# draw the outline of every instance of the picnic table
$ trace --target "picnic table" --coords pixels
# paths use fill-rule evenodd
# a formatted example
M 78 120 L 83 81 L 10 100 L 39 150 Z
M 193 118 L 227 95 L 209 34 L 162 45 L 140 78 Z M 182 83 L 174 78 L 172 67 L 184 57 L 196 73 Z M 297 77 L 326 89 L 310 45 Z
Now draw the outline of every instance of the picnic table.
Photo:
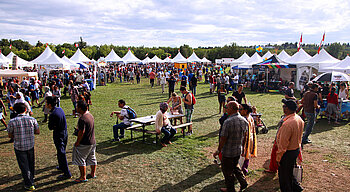
M 130 122 L 137 123 L 141 125 L 142 126 L 143 138 L 143 143 L 145 140 L 145 134 L 147 130 L 145 128 L 146 126 L 154 124 L 154 123 L 156 119 L 156 115 L 151 115 L 149 116 L 140 117 L 133 119 L 131 119 Z M 173 114 L 169 112 L 165 112 L 169 120 L 179 118 L 184 116 L 184 114 Z

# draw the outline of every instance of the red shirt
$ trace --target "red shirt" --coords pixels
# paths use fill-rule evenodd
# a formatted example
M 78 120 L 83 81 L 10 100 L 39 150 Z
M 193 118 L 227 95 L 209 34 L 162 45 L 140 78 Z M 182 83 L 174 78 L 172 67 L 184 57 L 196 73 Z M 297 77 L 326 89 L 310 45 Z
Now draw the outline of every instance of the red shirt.
M 327 103 L 330 103 L 338 105 L 338 96 L 335 92 L 332 97 L 330 92 L 327 97 Z
M 149 74 L 150 78 L 151 79 L 155 79 L 155 73 L 153 71 Z

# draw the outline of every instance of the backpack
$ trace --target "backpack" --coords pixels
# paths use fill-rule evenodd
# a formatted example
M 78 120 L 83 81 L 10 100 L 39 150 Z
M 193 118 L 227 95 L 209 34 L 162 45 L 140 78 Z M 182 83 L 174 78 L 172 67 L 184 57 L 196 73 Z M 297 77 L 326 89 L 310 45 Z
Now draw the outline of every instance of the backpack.
M 192 99 L 192 105 L 195 105 L 196 103 L 196 99 L 193 94 L 194 93 L 191 93 Z M 191 92 L 187 93 L 190 94 L 190 93 Z M 186 96 L 187 96 L 187 95 L 186 94 Z
M 130 107 L 126 107 L 125 109 L 126 109 L 128 115 L 127 119 L 133 119 L 137 118 L 137 115 L 135 111 Z

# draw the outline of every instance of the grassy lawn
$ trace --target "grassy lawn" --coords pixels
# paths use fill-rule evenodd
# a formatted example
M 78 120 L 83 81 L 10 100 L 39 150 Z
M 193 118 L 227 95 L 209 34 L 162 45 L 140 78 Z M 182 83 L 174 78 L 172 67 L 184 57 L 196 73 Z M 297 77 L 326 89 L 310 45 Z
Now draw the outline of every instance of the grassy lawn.
M 118 110 L 117 101 L 123 98 L 140 116 L 153 115 L 158 111 L 160 102 L 166 101 L 168 97 L 167 93 L 162 94 L 159 86 L 151 89 L 147 80 L 142 78 L 142 84 L 109 84 L 92 92 L 92 103 L 91 112 L 95 118 L 95 129 L 97 145 L 97 157 L 98 163 L 97 178 L 83 184 L 74 184 L 72 180 L 56 181 L 56 177 L 61 174 L 55 170 L 57 164 L 56 153 L 52 138 L 52 132 L 47 128 L 47 124 L 41 124 L 41 134 L 36 137 L 35 153 L 36 157 L 36 170 L 35 181 L 38 191 L 197 191 L 215 191 L 224 186 L 223 176 L 219 167 L 212 163 L 211 153 L 216 149 L 218 142 L 219 117 L 218 110 L 218 100 L 216 94 L 209 94 L 209 85 L 200 83 L 197 89 L 197 101 L 193 117 L 193 125 L 194 135 L 182 139 L 182 134 L 177 134 L 172 145 L 165 148 L 152 143 L 156 138 L 147 134 L 146 143 L 142 143 L 142 133 L 134 133 L 135 141 L 130 141 L 130 132 L 126 130 L 126 138 L 119 143 L 113 143 L 109 141 L 113 138 L 112 127 L 117 119 L 109 117 L 111 111 Z M 350 138 L 349 125 L 345 121 L 339 126 L 328 125 L 326 120 L 319 120 L 311 136 L 312 144 L 305 147 L 304 152 L 304 180 L 302 184 L 307 191 L 350 191 L 350 184 L 346 181 L 350 173 Z M 282 114 L 281 94 L 259 94 L 246 91 L 248 100 L 253 105 L 257 106 L 259 112 L 263 113 L 264 122 L 270 129 L 268 134 L 258 135 L 259 148 L 258 153 L 259 157 L 251 160 L 250 171 L 247 178 L 250 185 L 246 191 L 279 191 L 277 175 L 264 174 L 263 170 L 268 164 L 273 140 L 276 133 L 276 125 Z M 22 179 L 14 153 L 12 144 L 8 143 L 7 132 L 3 131 L 0 134 L 0 191 L 22 191 Z M 69 135 L 67 154 L 68 161 L 71 162 L 71 151 L 76 138 L 72 134 L 78 120 L 70 116 L 72 105 L 68 96 L 61 100 L 61 104 L 67 116 Z M 35 107 L 34 114 L 38 121 L 44 120 L 42 110 Z M 74 178 L 79 176 L 78 167 L 70 164 L 70 168 Z

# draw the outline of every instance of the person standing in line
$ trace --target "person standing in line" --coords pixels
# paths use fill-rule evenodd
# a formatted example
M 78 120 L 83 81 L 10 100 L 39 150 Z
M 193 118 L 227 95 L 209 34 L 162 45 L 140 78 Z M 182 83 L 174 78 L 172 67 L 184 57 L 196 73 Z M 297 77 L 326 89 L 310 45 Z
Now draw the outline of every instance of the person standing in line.
M 244 92 L 243 91 L 243 86 L 244 85 L 240 84 L 239 83 L 237 91 L 234 91 L 232 95 L 233 96 L 234 96 L 238 103 L 241 104 L 242 104 L 242 99 L 244 100 L 245 104 L 247 104 L 247 100 Z
M 35 143 L 34 134 L 40 134 L 39 126 L 35 118 L 29 116 L 25 114 L 26 112 L 26 107 L 24 103 L 16 103 L 13 108 L 17 112 L 18 116 L 10 120 L 7 129 L 9 137 L 14 140 L 14 148 L 18 164 L 21 171 L 25 186 L 23 187 L 27 190 L 31 190 L 31 191 L 35 190 L 34 182 L 35 160 L 34 145 Z
M 160 84 L 162 88 L 162 93 L 164 93 L 165 86 L 166 82 L 166 79 L 163 73 L 162 75 L 161 73 L 160 78 Z
M 186 123 L 192 123 L 192 116 L 194 109 L 194 107 L 192 99 L 192 95 L 191 93 L 187 91 L 186 87 L 180 87 L 180 91 L 183 95 L 183 102 L 185 107 L 185 111 Z M 188 126 L 188 133 L 187 131 L 186 135 L 189 136 L 193 134 L 192 128 L 192 124 Z
M 72 163 L 79 166 L 80 173 L 80 177 L 73 182 L 77 183 L 86 182 L 90 179 L 96 178 L 96 174 L 97 162 L 95 154 L 96 149 L 96 145 L 94 125 L 94 118 L 91 113 L 87 109 L 87 105 L 85 101 L 77 101 L 77 112 L 81 115 L 78 121 L 78 136 L 73 148 Z M 91 173 L 86 176 L 86 166 L 91 166 Z
M 150 81 L 151 87 L 152 89 L 154 87 L 155 75 L 155 74 L 152 70 L 149 74 Z
M 55 106 L 57 106 L 58 98 L 53 96 L 50 96 L 46 98 L 46 106 L 49 110 L 50 108 L 50 113 L 48 127 L 51 130 L 53 130 L 53 140 L 57 151 L 57 155 L 58 165 L 57 169 L 62 171 L 65 174 L 58 176 L 58 179 L 70 179 L 72 175 L 71 174 L 69 169 L 68 166 L 66 155 L 66 149 L 68 138 L 67 126 L 65 114 L 62 108 L 58 107 Z
M 230 101 L 226 106 L 226 111 L 229 117 L 224 121 L 222 129 L 220 135 L 220 140 L 218 148 L 213 154 L 214 158 L 221 152 L 222 154 L 222 159 L 221 166 L 223 174 L 225 178 L 225 183 L 227 188 L 221 188 L 220 190 L 224 192 L 231 192 L 235 191 L 234 183 L 237 177 L 240 184 L 240 191 L 244 190 L 248 185 L 244 175 L 238 165 L 239 158 L 242 153 L 242 148 L 245 144 L 245 136 L 248 130 L 248 124 L 247 120 L 238 113 L 239 105 L 236 101 Z
M 192 75 L 190 82 L 191 80 L 191 90 L 195 97 L 196 93 L 197 82 L 197 78 L 195 74 L 193 74 L 193 77 Z
M 285 116 L 283 120 L 284 121 L 278 131 L 276 139 L 277 150 L 276 155 L 276 160 L 278 165 L 278 171 L 279 181 L 281 192 L 302 191 L 303 189 L 297 181 L 293 175 L 293 169 L 296 164 L 296 160 L 300 152 L 302 135 L 303 134 L 304 122 L 299 115 L 296 114 L 297 106 L 296 102 L 293 100 L 285 100 L 285 99 L 281 101 L 284 103 L 283 107 L 283 111 Z
M 239 75 L 235 73 L 233 79 L 233 91 L 236 91 L 237 90 L 237 86 L 239 82 Z

